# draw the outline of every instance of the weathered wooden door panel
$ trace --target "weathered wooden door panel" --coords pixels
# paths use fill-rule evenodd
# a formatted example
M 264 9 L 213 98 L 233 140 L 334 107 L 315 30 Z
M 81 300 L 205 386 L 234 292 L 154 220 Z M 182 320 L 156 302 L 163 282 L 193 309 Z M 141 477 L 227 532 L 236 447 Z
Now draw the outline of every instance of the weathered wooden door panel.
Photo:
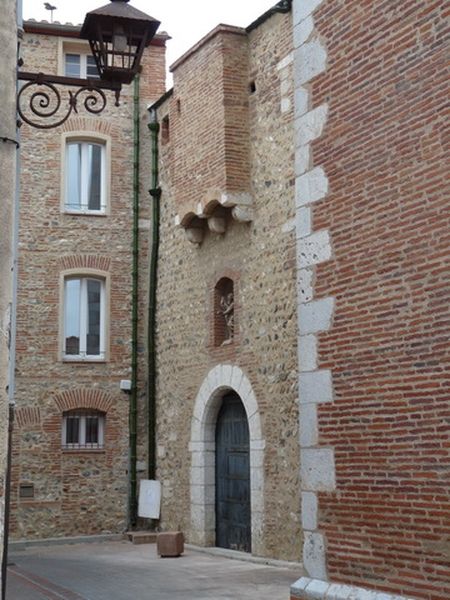
M 249 446 L 249 430 L 245 410 L 238 395 L 230 394 L 225 396 L 218 416 L 216 428 L 216 546 L 250 552 L 251 547 L 250 477 Z

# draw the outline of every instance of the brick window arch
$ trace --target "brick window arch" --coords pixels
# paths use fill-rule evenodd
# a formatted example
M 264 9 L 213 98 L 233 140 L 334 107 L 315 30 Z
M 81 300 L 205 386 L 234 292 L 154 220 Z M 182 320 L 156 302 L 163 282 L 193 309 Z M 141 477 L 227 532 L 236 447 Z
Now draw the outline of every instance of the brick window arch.
M 107 450 L 106 431 L 108 427 L 108 434 L 112 439 L 116 439 L 118 435 L 117 426 L 114 422 L 115 418 L 111 414 L 114 404 L 114 397 L 100 389 L 92 388 L 75 388 L 54 394 L 52 398 L 58 410 L 58 412 L 52 424 L 56 430 L 59 422 L 61 428 L 60 435 L 62 450 L 84 451 Z
M 234 287 L 234 281 L 227 277 L 222 277 L 216 284 L 214 290 L 214 304 L 213 329 L 214 347 L 222 346 L 232 344 L 234 340 L 234 322 L 235 318 L 234 297 L 235 292 Z
M 114 402 L 113 397 L 109 394 L 97 388 L 75 388 L 57 393 L 53 395 L 53 400 L 60 412 L 82 409 L 83 408 L 96 410 L 100 412 L 107 413 L 112 409 Z

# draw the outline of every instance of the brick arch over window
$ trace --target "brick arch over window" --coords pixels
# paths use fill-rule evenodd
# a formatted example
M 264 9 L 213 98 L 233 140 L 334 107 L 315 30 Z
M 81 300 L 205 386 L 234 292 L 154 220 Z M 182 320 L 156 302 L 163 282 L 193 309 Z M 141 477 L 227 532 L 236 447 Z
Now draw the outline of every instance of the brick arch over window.
M 53 399 L 61 413 L 75 409 L 87 408 L 106 413 L 110 411 L 113 404 L 113 398 L 108 394 L 100 390 L 89 388 L 91 389 L 77 389 L 65 391 L 54 395 Z
M 111 259 L 106 257 L 95 255 L 67 255 L 61 257 L 59 261 L 60 269 L 62 271 L 77 269 L 81 272 L 86 269 L 90 269 L 109 273 L 111 265 Z
M 27 428 L 39 426 L 41 423 L 40 407 L 23 407 L 15 410 L 15 423 L 19 429 L 27 427 Z
M 264 517 L 264 454 L 265 442 L 262 436 L 261 419 L 255 394 L 247 377 L 239 367 L 230 365 L 217 365 L 208 374 L 202 384 L 196 397 L 191 425 L 191 438 L 190 442 L 191 466 L 191 543 L 212 547 L 215 543 L 215 427 L 223 396 L 230 391 L 237 392 L 242 402 L 248 419 L 250 443 L 251 530 L 253 554 L 261 554 L 263 550 L 262 540 Z
M 65 133 L 85 131 L 87 135 L 103 134 L 104 135 L 110 136 L 114 135 L 114 128 L 112 124 L 107 121 L 107 119 L 93 119 L 86 117 L 74 117 L 67 120 L 65 124 L 61 128 L 61 132 Z

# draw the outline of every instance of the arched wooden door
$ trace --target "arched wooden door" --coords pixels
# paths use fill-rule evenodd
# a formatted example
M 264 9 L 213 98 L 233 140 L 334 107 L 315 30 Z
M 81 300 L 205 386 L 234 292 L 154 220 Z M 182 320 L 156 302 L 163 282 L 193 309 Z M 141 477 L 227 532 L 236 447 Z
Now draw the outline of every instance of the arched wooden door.
M 225 396 L 218 417 L 216 427 L 216 546 L 242 551 L 251 552 L 251 526 L 249 429 L 247 418 L 243 404 L 237 394 L 232 393 Z

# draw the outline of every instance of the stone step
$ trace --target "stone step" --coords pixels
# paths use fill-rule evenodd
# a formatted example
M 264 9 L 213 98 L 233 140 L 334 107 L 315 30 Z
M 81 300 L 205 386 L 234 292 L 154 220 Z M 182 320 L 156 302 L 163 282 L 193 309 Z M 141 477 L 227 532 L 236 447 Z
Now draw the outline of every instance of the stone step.
M 145 544 L 156 543 L 157 537 L 157 533 L 150 531 L 130 531 L 125 534 L 128 539 L 135 545 L 140 544 Z

